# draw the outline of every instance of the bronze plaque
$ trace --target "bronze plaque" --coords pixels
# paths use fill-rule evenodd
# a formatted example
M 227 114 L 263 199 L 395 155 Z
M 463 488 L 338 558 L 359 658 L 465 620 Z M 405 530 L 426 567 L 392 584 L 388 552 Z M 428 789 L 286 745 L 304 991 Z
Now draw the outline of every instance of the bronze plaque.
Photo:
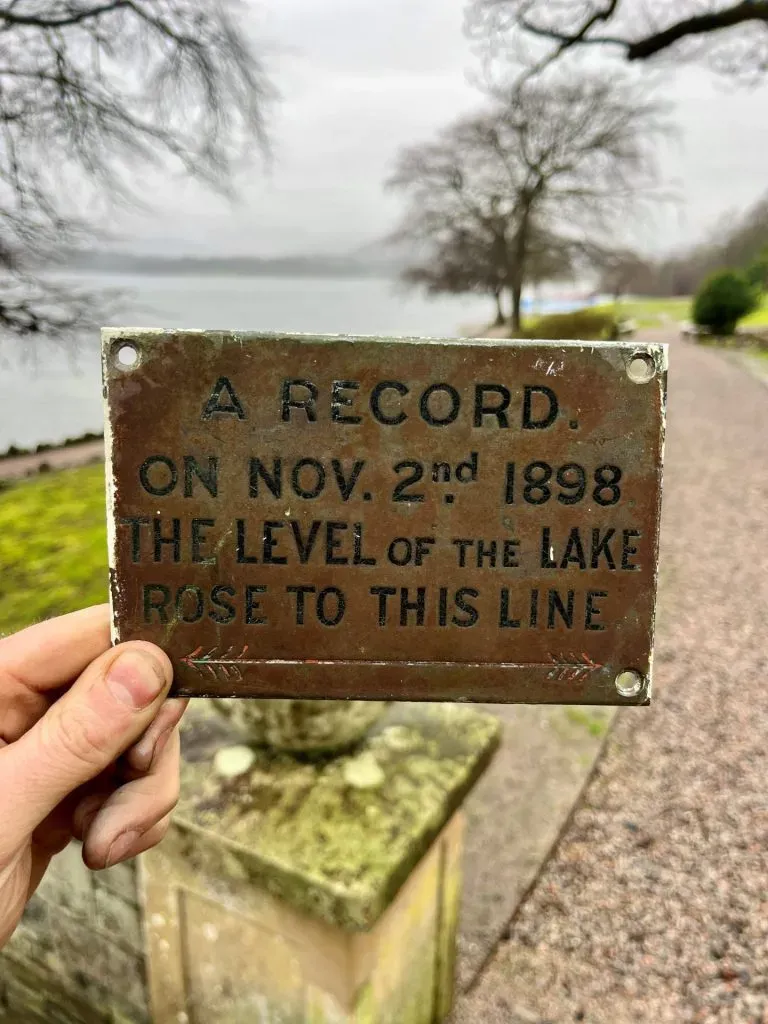
M 360 338 L 109 329 L 103 335 L 104 378 L 108 412 L 108 473 L 112 607 L 115 640 L 144 639 L 161 644 L 175 663 L 177 693 L 189 695 L 647 704 L 650 696 L 667 366 L 666 347 L 648 344 Z

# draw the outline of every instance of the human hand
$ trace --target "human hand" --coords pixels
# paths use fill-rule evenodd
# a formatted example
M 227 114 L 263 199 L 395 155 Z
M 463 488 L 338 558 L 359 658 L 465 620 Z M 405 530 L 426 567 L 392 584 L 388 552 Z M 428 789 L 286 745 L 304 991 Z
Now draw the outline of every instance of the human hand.
M 187 701 L 165 699 L 172 680 L 172 666 L 163 651 L 151 644 L 139 641 L 110 647 L 108 606 L 99 606 L 41 623 L 0 641 L 0 948 L 12 933 L 51 860 L 73 837 L 83 841 L 83 861 L 92 869 L 106 868 L 145 851 L 162 839 L 179 795 L 179 723 Z

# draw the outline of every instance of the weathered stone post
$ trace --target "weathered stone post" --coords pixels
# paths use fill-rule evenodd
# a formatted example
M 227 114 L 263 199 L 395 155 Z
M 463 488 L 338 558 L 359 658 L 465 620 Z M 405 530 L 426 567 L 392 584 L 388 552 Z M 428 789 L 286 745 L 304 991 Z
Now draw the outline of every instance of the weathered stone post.
M 182 796 L 171 833 L 160 848 L 142 858 L 140 872 L 146 934 L 150 1005 L 154 1024 L 348 1024 L 433 1024 L 445 1017 L 451 1008 L 462 841 L 462 802 L 487 765 L 498 741 L 498 721 L 463 705 L 405 704 L 348 711 L 369 720 L 367 732 L 343 754 L 318 760 L 248 744 L 243 721 L 255 709 L 281 718 L 303 720 L 304 740 L 309 721 L 323 711 L 240 703 L 227 721 L 200 702 L 193 707 L 187 727 Z M 285 739 L 293 746 L 315 746 L 301 743 L 295 729 Z M 315 720 L 315 738 L 326 730 Z
M 256 745 L 297 754 L 334 754 L 351 746 L 363 737 L 372 724 L 380 717 L 387 705 L 381 701 L 338 701 L 285 699 L 261 700 L 242 700 L 225 698 L 213 700 L 209 706 L 231 722 L 243 738 Z

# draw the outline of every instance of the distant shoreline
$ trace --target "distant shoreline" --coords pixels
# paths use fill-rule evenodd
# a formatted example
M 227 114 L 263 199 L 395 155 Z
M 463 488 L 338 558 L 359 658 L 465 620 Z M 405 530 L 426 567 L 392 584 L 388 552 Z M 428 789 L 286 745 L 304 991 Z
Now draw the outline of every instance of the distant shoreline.
M 17 480 L 46 470 L 71 468 L 102 459 L 104 455 L 104 434 L 88 432 L 78 437 L 68 438 L 57 444 L 41 443 L 33 449 L 19 447 L 12 445 L 4 452 L 0 453 L 0 481 Z
M 76 447 L 90 443 L 99 442 L 103 444 L 104 438 L 103 432 L 92 432 L 88 431 L 80 435 L 66 438 L 59 442 L 51 443 L 43 442 L 33 447 L 22 447 L 12 444 L 4 451 L 0 451 L 0 461 L 24 457 L 41 456 L 64 449 Z
M 49 449 L 44 452 L 13 456 L 0 456 L 0 481 L 20 480 L 47 471 L 73 468 L 104 459 L 104 438 L 100 440 L 79 443 Z
M 175 276 L 231 276 L 254 277 L 327 278 L 369 278 L 390 279 L 398 277 L 403 266 L 401 261 L 384 257 L 319 255 L 277 257 L 231 256 L 196 257 L 192 256 L 163 256 L 124 252 L 72 252 L 64 260 L 47 268 L 56 272 L 79 271 L 103 275 L 115 274 Z

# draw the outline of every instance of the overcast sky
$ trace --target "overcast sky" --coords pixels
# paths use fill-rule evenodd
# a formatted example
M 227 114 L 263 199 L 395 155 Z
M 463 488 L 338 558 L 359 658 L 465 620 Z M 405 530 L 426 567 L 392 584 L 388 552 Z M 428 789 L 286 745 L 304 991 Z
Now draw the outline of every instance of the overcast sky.
M 399 200 L 383 191 L 383 184 L 399 146 L 425 140 L 456 116 L 476 108 L 483 99 L 470 82 L 479 63 L 461 29 L 465 0 L 253 0 L 253 34 L 271 50 L 270 67 L 282 98 L 270 117 L 274 159 L 270 170 L 257 163 L 240 177 L 241 201 L 234 207 L 192 185 L 163 180 L 157 184 L 158 208 L 151 216 L 123 216 L 117 226 L 133 249 L 173 253 L 282 254 L 302 252 L 345 252 L 388 234 L 398 216 Z M 677 144 L 664 148 L 664 177 L 685 199 L 678 208 L 670 207 L 637 230 L 635 238 L 646 250 L 665 251 L 697 239 L 728 210 L 745 208 L 768 189 L 768 81 L 758 89 L 737 89 L 704 69 L 692 68 L 668 74 L 661 90 L 674 104 L 681 135 Z

